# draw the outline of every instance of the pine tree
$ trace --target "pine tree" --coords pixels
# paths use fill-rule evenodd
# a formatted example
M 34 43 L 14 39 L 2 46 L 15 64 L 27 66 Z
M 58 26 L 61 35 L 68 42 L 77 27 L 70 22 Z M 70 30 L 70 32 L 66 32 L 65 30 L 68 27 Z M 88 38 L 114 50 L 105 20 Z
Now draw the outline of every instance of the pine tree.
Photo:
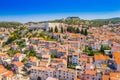
M 55 32 L 58 32 L 58 29 L 56 25 L 55 28 Z

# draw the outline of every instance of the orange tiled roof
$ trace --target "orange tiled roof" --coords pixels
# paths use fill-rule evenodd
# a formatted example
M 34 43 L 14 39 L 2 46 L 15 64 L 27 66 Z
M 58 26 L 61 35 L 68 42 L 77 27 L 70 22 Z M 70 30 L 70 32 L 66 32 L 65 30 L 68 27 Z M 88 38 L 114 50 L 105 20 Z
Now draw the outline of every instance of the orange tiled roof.
M 0 65 L 0 74 L 6 72 L 8 70 L 6 69 L 5 69 L 3 65 Z
M 59 62 L 63 61 L 63 59 L 57 58 L 55 58 L 51 59 L 57 62 Z
M 37 58 L 32 56 L 30 56 L 29 59 L 30 61 L 35 62 L 37 61 Z
M 23 55 L 20 53 L 16 53 L 15 56 L 19 57 L 19 56 Z
M 96 75 L 96 71 L 94 70 L 87 70 L 86 69 L 85 74 Z
M 115 63 L 116 61 L 116 64 L 120 65 L 120 52 L 113 52 Z
M 97 60 L 108 60 L 109 58 L 109 56 L 105 56 L 105 55 L 100 54 L 98 55 L 94 55 L 94 59 Z
M 4 68 L 0 70 L 0 74 L 1 74 L 7 71 L 8 70 Z
M 5 67 L 2 65 L 0 65 L 0 69 L 3 69 Z
M 115 59 L 116 64 L 120 65 L 120 59 Z
M 82 61 L 88 62 L 87 61 L 87 57 L 82 57 L 77 60 Z
M 111 72 L 110 75 L 110 80 L 116 80 L 120 79 L 120 73 L 116 72 Z
M 76 78 L 73 80 L 80 80 L 82 79 Z
M 63 33 L 57 32 L 57 33 L 55 32 L 53 33 L 57 35 L 58 34 L 58 35 Z
M 8 72 L 3 75 L 7 77 L 9 76 L 12 76 L 13 74 L 13 72 L 11 71 L 6 71 Z
M 120 52 L 113 52 L 114 58 L 120 58 Z
M 45 52 L 49 52 L 49 49 L 44 49 Z
M 109 80 L 110 76 L 108 75 L 103 75 L 102 78 L 102 80 Z
M 22 66 L 24 64 L 21 62 L 14 62 L 12 63 L 18 67 Z

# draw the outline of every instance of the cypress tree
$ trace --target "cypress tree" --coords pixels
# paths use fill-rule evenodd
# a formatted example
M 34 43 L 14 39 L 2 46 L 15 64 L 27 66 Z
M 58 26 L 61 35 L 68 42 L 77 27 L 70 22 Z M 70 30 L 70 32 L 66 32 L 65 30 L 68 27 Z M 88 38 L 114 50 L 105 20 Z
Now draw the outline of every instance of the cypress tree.
M 88 34 L 87 29 L 85 29 L 84 34 L 86 37 Z
M 56 25 L 55 28 L 55 32 L 58 32 L 58 29 Z
M 81 34 L 84 34 L 84 32 L 82 28 L 81 30 Z
M 85 29 L 84 34 L 86 37 L 88 34 L 87 29 Z
M 104 53 L 104 47 L 105 46 L 101 45 L 100 52 Z
M 51 28 L 49 26 L 49 32 L 51 32 Z
M 76 30 L 76 33 L 80 33 L 80 31 L 78 27 Z
M 61 27 L 61 33 L 65 32 L 64 31 L 63 27 Z
M 53 32 L 53 28 L 52 26 L 50 31 Z

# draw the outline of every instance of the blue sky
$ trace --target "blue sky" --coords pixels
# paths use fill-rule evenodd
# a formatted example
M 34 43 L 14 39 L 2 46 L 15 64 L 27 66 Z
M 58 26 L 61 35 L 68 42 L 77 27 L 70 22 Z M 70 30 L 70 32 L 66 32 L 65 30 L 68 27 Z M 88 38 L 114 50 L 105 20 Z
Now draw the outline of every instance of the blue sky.
M 0 21 L 17 21 L 21 22 L 36 21 L 41 21 L 54 19 L 59 18 L 64 18 L 68 16 L 78 16 L 83 19 L 90 19 L 103 18 L 120 17 L 120 0 L 0 0 Z

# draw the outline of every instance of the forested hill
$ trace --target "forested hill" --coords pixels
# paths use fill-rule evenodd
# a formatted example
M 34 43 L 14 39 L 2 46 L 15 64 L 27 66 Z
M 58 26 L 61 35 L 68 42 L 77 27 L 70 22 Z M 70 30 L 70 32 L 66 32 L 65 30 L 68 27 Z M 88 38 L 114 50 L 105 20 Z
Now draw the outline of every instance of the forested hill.
M 110 23 L 115 23 L 120 22 L 120 18 L 119 17 L 107 19 L 101 19 L 89 20 L 85 20 L 78 17 L 68 17 L 64 19 L 58 19 L 50 21 L 43 21 L 46 22 L 56 22 L 65 23 L 71 25 L 71 24 L 78 25 L 88 26 L 91 27 L 89 26 L 95 27 L 99 27 L 103 25 L 106 25 Z
M 120 17 L 115 17 L 115 18 L 103 19 L 94 19 L 94 21 L 120 21 Z
M 0 27 L 9 28 L 11 27 L 16 28 L 18 26 L 22 25 L 22 23 L 16 22 L 0 22 Z

